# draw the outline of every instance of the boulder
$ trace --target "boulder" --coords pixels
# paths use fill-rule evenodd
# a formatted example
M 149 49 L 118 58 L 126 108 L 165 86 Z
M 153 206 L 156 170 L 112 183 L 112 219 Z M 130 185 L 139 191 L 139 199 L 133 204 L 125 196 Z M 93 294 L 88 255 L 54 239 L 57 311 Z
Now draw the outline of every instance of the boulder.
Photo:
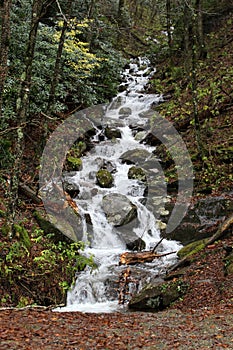
M 129 223 L 136 218 L 137 218 L 137 209 L 135 205 L 125 196 L 120 194 L 114 193 L 107 195 L 103 197 L 102 204 L 102 208 L 106 216 L 109 223 L 116 227 L 125 225 Z
M 159 283 L 150 283 L 144 286 L 140 292 L 133 296 L 128 305 L 130 309 L 144 311 L 160 311 L 170 306 L 174 302 L 180 298 L 186 293 L 188 289 L 188 285 L 183 282 L 184 281 L 177 279 L 179 280 Z
M 133 166 L 129 169 L 128 174 L 128 178 L 130 179 L 134 179 L 144 182 L 148 181 L 147 180 L 147 178 L 145 172 L 142 168 Z
M 76 196 L 78 195 L 80 191 L 79 186 L 77 183 L 73 182 L 68 178 L 65 178 L 63 182 L 63 187 L 64 191 L 68 193 L 71 197 L 72 198 L 78 197 Z
M 125 118 L 132 114 L 132 112 L 131 108 L 127 107 L 122 107 L 119 111 L 120 118 Z
M 104 188 L 108 188 L 112 187 L 113 183 L 113 177 L 111 173 L 108 170 L 104 169 L 100 169 L 96 174 L 96 176 L 97 182 L 99 186 Z
M 144 241 L 140 238 L 138 238 L 133 241 L 129 241 L 131 242 L 126 243 L 126 247 L 128 250 L 135 251 L 140 251 L 145 249 L 146 245 Z
M 121 133 L 119 129 L 115 128 L 106 127 L 105 130 L 105 137 L 106 135 L 107 139 L 110 139 L 121 138 Z
M 68 207 L 63 210 L 64 215 L 56 213 L 52 214 L 52 213 L 47 214 L 42 210 L 37 210 L 34 212 L 34 216 L 42 230 L 47 234 L 51 234 L 51 233 L 55 235 L 55 240 L 59 241 L 66 240 L 77 242 L 82 240 L 83 236 L 82 222 L 81 218 L 78 214 L 73 212 L 72 208 Z M 70 219 L 67 222 L 67 216 Z
M 168 234 L 162 233 L 162 235 L 169 239 L 179 240 L 184 246 L 192 242 L 206 238 L 211 237 L 217 229 L 219 225 L 233 210 L 233 199 L 229 196 L 224 197 L 220 196 L 218 197 L 208 197 L 204 199 L 199 200 L 195 205 L 189 208 L 185 216 L 177 228 Z M 166 209 L 171 213 L 174 206 L 170 204 L 166 204 Z
M 133 164 L 140 165 L 144 164 L 148 157 L 150 157 L 151 153 L 146 150 L 142 149 L 133 149 L 135 150 L 131 150 L 127 151 L 120 156 L 120 160 L 121 159 L 123 163 L 129 164 Z

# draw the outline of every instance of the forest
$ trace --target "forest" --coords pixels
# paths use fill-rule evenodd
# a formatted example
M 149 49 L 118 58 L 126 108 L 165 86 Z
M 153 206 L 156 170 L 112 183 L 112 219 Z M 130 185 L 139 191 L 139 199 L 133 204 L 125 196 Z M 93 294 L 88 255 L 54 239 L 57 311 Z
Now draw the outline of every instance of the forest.
M 49 306 L 65 303 L 66 294 L 78 271 L 82 271 L 86 265 L 95 268 L 94 258 L 81 255 L 86 245 L 80 241 L 75 242 L 61 236 L 38 216 L 44 211 L 39 191 L 39 176 L 41 157 L 47 141 L 55 129 L 74 114 L 86 108 L 109 103 L 118 92 L 122 79 L 122 71 L 131 61 L 146 56 L 155 71 L 146 88 L 148 94 L 161 94 L 164 100 L 152 108 L 172 123 L 185 142 L 193 164 L 194 176 L 192 206 L 207 198 L 225 198 L 231 203 L 220 221 L 216 220 L 213 227 L 208 229 L 210 233 L 232 213 L 233 155 L 232 125 L 233 119 L 233 0 L 223 0 L 19 0 L 1 0 L 0 6 L 0 202 L 0 307 L 25 307 L 29 305 Z M 157 149 L 162 163 L 171 198 L 175 200 L 178 184 L 177 171 L 171 156 L 164 146 L 158 143 Z M 81 163 L 79 159 L 86 151 L 85 146 L 83 141 L 67 154 L 66 167 L 71 170 Z M 73 199 L 68 195 L 67 204 L 76 209 Z M 232 247 L 232 234 L 225 244 Z M 232 219 L 227 230 L 232 226 Z

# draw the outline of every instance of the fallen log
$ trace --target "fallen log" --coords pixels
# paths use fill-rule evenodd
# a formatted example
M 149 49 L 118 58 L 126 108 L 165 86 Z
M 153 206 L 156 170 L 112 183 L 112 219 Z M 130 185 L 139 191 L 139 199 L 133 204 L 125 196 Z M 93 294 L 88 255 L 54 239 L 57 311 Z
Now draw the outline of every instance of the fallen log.
M 146 251 L 142 252 L 126 252 L 121 254 L 120 257 L 119 265 L 133 265 L 138 263 L 142 263 L 151 262 L 156 258 L 160 258 L 171 254 L 175 254 L 177 252 L 171 252 L 162 254 L 158 254 L 152 251 Z

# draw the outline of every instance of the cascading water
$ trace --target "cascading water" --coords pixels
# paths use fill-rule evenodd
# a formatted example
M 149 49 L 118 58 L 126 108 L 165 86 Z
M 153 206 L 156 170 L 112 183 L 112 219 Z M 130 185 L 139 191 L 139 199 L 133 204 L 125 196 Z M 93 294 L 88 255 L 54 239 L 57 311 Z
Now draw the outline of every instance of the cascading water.
M 99 143 L 99 131 L 93 138 L 94 148 L 82 160 L 83 165 L 82 170 L 78 172 L 72 177 L 72 181 L 78 185 L 80 190 L 76 201 L 83 219 L 83 239 L 87 244 L 84 254 L 88 255 L 92 254 L 98 267 L 94 270 L 87 268 L 77 276 L 76 283 L 68 293 L 67 300 L 67 306 L 58 311 L 108 312 L 119 309 L 117 297 L 117 278 L 125 266 L 119 266 L 119 255 L 126 251 L 126 244 L 118 227 L 109 222 L 103 209 L 103 198 L 107 195 L 115 193 L 125 196 L 137 209 L 137 221 L 134 227 L 126 229 L 124 237 L 132 234 L 143 239 L 146 244 L 146 249 L 151 249 L 160 239 L 160 234 L 154 214 L 145 204 L 145 184 L 135 179 L 128 179 L 128 171 L 132 165 L 122 162 L 121 157 L 125 152 L 136 149 L 144 151 L 150 156 L 155 148 L 139 142 L 132 131 L 134 127 L 144 129 L 148 123 L 148 119 L 142 114 L 150 109 L 152 103 L 158 103 L 163 97 L 145 93 L 144 88 L 153 72 L 149 66 L 148 61 L 140 58 L 136 63 L 132 61 L 123 75 L 125 88 L 112 102 L 108 107 L 102 124 L 117 127 L 121 134 L 121 138 L 110 140 L 104 139 Z M 170 255 L 134 269 L 135 276 L 144 282 L 158 275 L 168 265 L 174 262 L 175 256 Z M 113 174 L 114 179 L 113 186 L 109 188 L 102 188 L 96 184 L 95 174 L 106 161 L 114 169 Z M 164 240 L 158 248 L 164 253 L 178 250 L 181 246 L 175 241 Z M 91 225 L 85 221 L 88 215 Z

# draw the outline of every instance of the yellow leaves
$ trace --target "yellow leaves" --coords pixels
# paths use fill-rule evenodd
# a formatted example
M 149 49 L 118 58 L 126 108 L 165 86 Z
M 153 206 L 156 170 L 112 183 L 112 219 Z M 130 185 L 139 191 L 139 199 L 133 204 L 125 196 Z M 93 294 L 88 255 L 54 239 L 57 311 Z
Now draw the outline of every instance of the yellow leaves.
M 66 61 L 70 68 L 74 70 L 77 75 L 78 72 L 80 78 L 85 78 L 89 76 L 94 69 L 99 67 L 100 63 L 103 59 L 98 57 L 94 54 L 90 52 L 89 43 L 79 40 L 79 35 L 82 34 L 84 29 L 88 28 L 92 21 L 88 19 L 84 19 L 81 23 L 75 18 L 68 20 L 68 29 L 66 33 L 66 37 L 64 45 L 64 53 L 66 56 Z M 54 41 L 59 42 L 62 29 L 64 22 L 59 20 L 58 25 L 59 30 L 54 34 Z

